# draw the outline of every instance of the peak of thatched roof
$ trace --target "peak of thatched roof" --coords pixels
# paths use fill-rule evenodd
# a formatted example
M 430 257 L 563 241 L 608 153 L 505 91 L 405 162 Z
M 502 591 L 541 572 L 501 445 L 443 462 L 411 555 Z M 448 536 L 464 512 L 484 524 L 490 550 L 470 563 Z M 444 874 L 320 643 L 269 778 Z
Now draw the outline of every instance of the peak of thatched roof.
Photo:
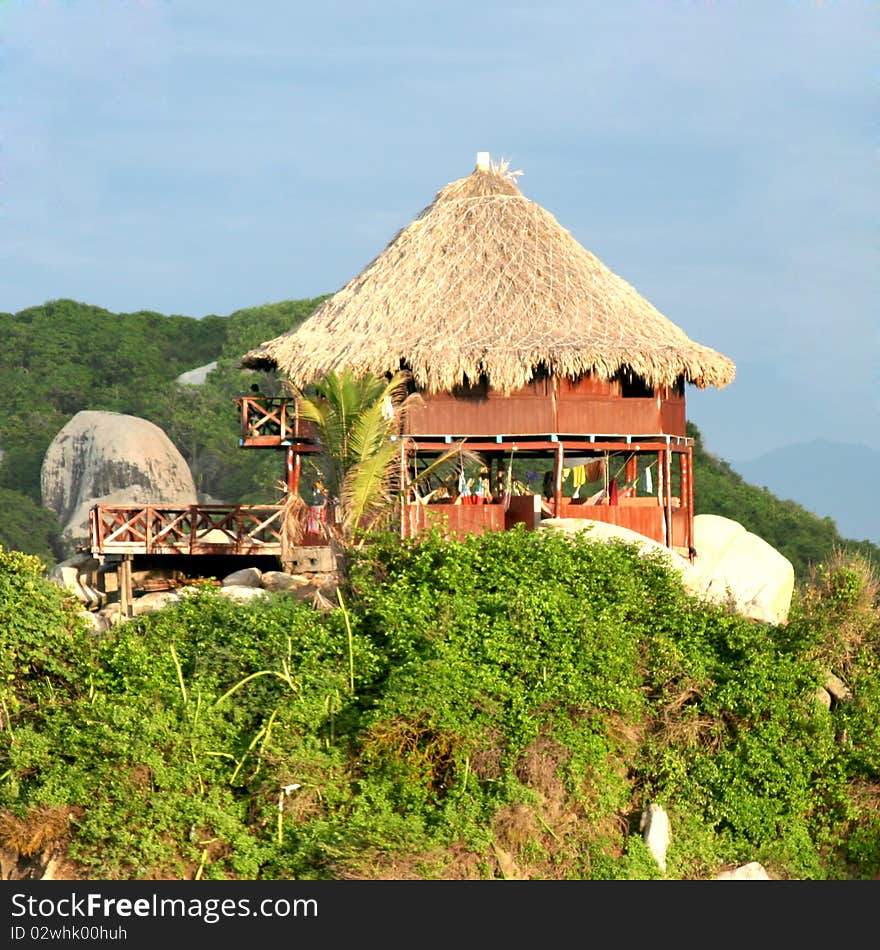
M 735 366 L 727 357 L 695 342 L 573 238 L 550 213 L 523 195 L 507 165 L 481 161 L 471 175 L 446 185 L 412 223 L 402 229 L 364 270 L 316 309 L 298 328 L 264 343 L 241 358 L 242 367 L 275 368 L 300 388 L 332 369 L 384 373 L 406 366 L 424 391 L 442 391 L 485 374 L 494 389 L 506 391 L 526 384 L 540 366 L 555 375 L 573 378 L 586 371 L 608 378 L 625 368 L 654 385 L 670 385 L 680 377 L 700 387 L 726 385 L 734 378 Z

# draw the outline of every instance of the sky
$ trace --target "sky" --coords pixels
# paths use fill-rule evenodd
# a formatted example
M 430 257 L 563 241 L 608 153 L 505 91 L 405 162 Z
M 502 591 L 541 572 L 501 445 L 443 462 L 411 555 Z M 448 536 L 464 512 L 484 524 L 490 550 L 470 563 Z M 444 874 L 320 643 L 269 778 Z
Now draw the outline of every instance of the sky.
M 116 312 L 148 310 L 196 317 L 335 292 L 359 273 L 449 182 L 472 173 L 479 150 L 523 172 L 517 184 L 580 242 L 695 340 L 733 359 L 737 378 L 722 390 L 687 388 L 687 408 L 710 451 L 735 464 L 783 445 L 820 438 L 880 448 L 880 250 L 877 125 L 880 6 L 873 0 L 613 0 L 485 0 L 481 3 L 452 0 L 326 0 L 320 4 L 273 0 L 0 0 L 0 311 L 14 312 L 64 296 Z

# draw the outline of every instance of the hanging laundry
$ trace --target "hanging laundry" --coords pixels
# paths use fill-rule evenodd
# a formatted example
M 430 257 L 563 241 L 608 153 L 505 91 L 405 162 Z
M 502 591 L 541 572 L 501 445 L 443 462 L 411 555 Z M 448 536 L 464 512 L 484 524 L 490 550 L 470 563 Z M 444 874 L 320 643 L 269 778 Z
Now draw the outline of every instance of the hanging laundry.
M 321 524 L 326 518 L 326 509 L 324 505 L 318 506 L 312 504 L 309 508 L 309 513 L 307 523 L 307 531 L 310 533 L 320 533 Z
M 574 489 L 572 498 L 578 498 L 580 489 L 586 482 L 586 471 L 584 465 L 577 465 L 572 470 L 572 478 Z
M 611 506 L 618 506 L 619 502 L 618 497 L 618 490 L 617 477 L 611 479 L 609 487 L 609 497 L 608 504 Z
M 599 458 L 584 466 L 585 474 L 585 481 L 590 482 L 595 482 L 604 479 L 605 473 L 604 459 Z
M 653 494 L 653 488 L 652 475 L 650 466 L 645 469 L 644 474 L 645 490 L 648 495 Z

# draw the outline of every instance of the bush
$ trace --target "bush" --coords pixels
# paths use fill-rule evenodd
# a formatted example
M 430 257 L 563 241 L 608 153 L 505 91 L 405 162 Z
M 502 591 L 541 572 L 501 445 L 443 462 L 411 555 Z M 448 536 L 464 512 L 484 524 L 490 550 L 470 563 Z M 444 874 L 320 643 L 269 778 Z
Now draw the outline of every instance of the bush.
M 84 631 L 65 593 L 41 579 L 37 560 L 15 553 L 0 557 L 0 611 L 5 610 L 4 729 L 0 734 L 0 840 L 25 841 L 28 826 L 56 827 L 58 814 L 69 815 L 70 852 L 87 878 L 226 878 L 501 877 L 629 879 L 664 876 L 640 840 L 639 817 L 648 802 L 662 803 L 673 826 L 666 877 L 703 879 L 732 864 L 762 860 L 774 876 L 808 879 L 874 877 L 878 861 L 880 742 L 877 611 L 865 595 L 867 578 L 857 565 L 841 563 L 800 594 L 788 627 L 763 626 L 687 595 L 673 571 L 629 545 L 518 530 L 455 542 L 435 533 L 410 543 L 377 536 L 355 556 L 341 606 L 322 613 L 284 593 L 243 606 L 207 590 L 97 636 Z M 844 669 L 853 699 L 824 708 L 814 697 L 830 666 Z M 841 652 L 834 634 L 849 629 L 854 647 Z

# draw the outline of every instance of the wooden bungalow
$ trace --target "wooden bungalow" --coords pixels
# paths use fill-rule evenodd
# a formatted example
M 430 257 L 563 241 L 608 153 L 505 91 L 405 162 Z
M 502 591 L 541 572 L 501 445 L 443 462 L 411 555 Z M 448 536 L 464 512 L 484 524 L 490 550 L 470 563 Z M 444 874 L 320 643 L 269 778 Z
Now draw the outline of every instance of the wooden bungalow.
M 482 454 L 493 479 L 517 458 L 548 470 L 542 485 L 525 494 L 490 492 L 491 503 L 473 504 L 458 496 L 427 504 L 410 494 L 401 519 L 401 533 L 410 536 L 441 516 L 458 534 L 504 529 L 522 521 L 533 527 L 546 516 L 588 518 L 624 526 L 685 553 L 693 548 L 693 446 L 686 434 L 685 388 L 725 387 L 735 376 L 732 360 L 694 341 L 585 248 L 549 212 L 523 195 L 506 163 L 496 164 L 480 152 L 473 173 L 444 187 L 432 202 L 359 274 L 319 306 L 305 323 L 243 355 L 242 367 L 274 371 L 301 389 L 333 369 L 386 374 L 406 368 L 425 402 L 408 416 L 401 438 L 402 471 L 461 442 Z M 288 446 L 288 486 L 296 488 L 302 454 L 314 447 L 282 399 L 274 407 L 257 399 L 242 400 L 242 445 L 281 444 Z M 254 420 L 275 418 L 272 436 Z

